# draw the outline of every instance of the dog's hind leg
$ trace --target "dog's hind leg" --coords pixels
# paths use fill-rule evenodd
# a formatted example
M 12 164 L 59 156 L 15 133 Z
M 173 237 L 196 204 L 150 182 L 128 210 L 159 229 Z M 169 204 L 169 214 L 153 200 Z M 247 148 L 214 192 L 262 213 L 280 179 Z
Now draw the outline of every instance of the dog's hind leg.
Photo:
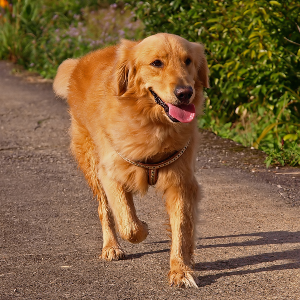
M 137 216 L 133 201 L 133 197 L 131 193 L 126 191 L 120 183 L 113 179 L 108 177 L 104 170 L 100 170 L 100 174 L 101 182 L 105 191 L 108 201 L 113 213 L 115 220 L 118 225 L 118 229 L 119 233 L 123 239 L 128 241 L 132 243 L 140 243 L 147 237 L 148 233 L 148 228 L 147 224 L 139 220 Z
M 122 259 L 125 255 L 118 242 L 115 229 L 114 219 L 110 208 L 108 204 L 106 195 L 98 179 L 97 174 L 98 165 L 99 161 L 95 151 L 95 147 L 93 142 L 89 135 L 88 131 L 82 126 L 78 124 L 74 118 L 72 118 L 72 122 L 71 133 L 72 137 L 71 150 L 84 174 L 94 194 L 97 198 L 99 202 L 98 211 L 103 233 L 103 243 L 102 258 L 109 261 L 114 260 Z

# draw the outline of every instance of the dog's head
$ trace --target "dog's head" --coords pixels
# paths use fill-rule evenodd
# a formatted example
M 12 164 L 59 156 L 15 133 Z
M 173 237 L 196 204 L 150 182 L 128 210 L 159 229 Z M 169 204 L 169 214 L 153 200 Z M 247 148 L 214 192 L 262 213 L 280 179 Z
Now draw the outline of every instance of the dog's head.
M 190 42 L 176 35 L 160 33 L 149 37 L 139 42 L 133 42 L 123 39 L 117 51 L 116 79 L 117 81 L 117 95 L 123 97 L 134 96 L 143 99 L 147 99 L 149 105 L 156 111 L 156 115 L 161 115 L 163 119 L 172 122 L 190 123 L 195 117 L 195 105 L 199 106 L 201 92 L 203 87 L 209 87 L 208 73 L 209 72 L 204 52 L 204 47 L 200 44 Z

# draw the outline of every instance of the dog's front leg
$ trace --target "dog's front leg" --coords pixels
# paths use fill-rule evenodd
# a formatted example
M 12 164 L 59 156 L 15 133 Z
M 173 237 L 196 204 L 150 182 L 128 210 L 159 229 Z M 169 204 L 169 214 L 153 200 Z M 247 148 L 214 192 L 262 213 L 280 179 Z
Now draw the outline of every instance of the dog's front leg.
M 139 220 L 137 216 L 133 201 L 133 197 L 131 193 L 126 191 L 122 185 L 114 179 L 108 177 L 104 170 L 100 170 L 100 180 L 105 192 L 110 207 L 112 211 L 114 216 L 115 222 L 118 226 L 118 230 L 122 238 L 132 243 L 140 243 L 147 237 L 148 233 L 148 229 L 147 224 Z
M 196 218 L 197 202 L 199 195 L 199 187 L 195 178 L 191 178 L 191 180 L 185 180 L 179 184 L 170 186 L 165 192 L 167 210 L 169 215 L 172 234 L 172 241 L 170 259 L 170 264 L 169 281 L 171 286 L 173 285 L 181 287 L 198 287 L 193 276 L 191 267 L 192 263 L 192 257 L 194 249 L 195 219 Z
M 103 239 L 103 246 L 102 253 L 101 257 L 105 260 L 109 261 L 121 259 L 125 257 L 125 253 L 121 248 L 118 242 L 115 230 L 115 224 L 110 207 L 109 207 L 106 195 L 101 188 L 98 198 L 99 203 L 98 210 L 100 220 L 102 225 Z

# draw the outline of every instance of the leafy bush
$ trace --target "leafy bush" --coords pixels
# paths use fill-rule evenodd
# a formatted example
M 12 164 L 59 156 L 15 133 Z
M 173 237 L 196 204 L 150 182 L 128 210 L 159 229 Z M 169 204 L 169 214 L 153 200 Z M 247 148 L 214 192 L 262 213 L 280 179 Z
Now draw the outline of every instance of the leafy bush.
M 232 139 L 245 145 L 262 149 L 269 154 L 268 163 L 279 162 L 278 157 L 285 157 L 281 162 L 300 165 L 294 158 L 299 154 L 300 121 L 300 35 L 296 26 L 300 23 L 300 3 L 296 0 L 287 0 L 283 2 L 262 0 L 201 1 L 195 0 L 188 1 L 180 0 L 169 1 L 163 0 L 137 1 L 129 0 L 125 1 L 137 19 L 143 20 L 144 28 L 138 23 L 130 23 L 131 13 L 123 11 L 122 4 L 118 6 L 111 0 L 89 0 L 85 1 L 73 0 L 52 1 L 48 0 L 14 0 L 12 5 L 0 10 L 0 59 L 9 59 L 22 65 L 29 70 L 36 71 L 46 78 L 53 78 L 58 65 L 66 58 L 81 56 L 92 50 L 115 43 L 122 37 L 129 38 L 139 38 L 159 32 L 167 32 L 180 35 L 189 40 L 201 42 L 206 46 L 209 65 L 211 73 L 211 89 L 207 90 L 206 112 L 199 122 L 200 127 L 210 129 L 219 135 Z M 295 157 L 286 153 L 297 153 Z
M 206 47 L 209 66 L 211 73 L 211 89 L 207 90 L 207 99 L 205 113 L 199 124 L 202 128 L 207 128 L 224 137 L 231 138 L 245 145 L 252 146 L 262 149 L 267 152 L 280 152 L 283 144 L 286 149 L 299 142 L 300 136 L 300 84 L 300 47 L 294 43 L 300 43 L 300 34 L 297 29 L 297 24 L 300 24 L 300 3 L 296 0 L 287 0 L 283 2 L 262 0 L 202 1 L 195 0 L 189 1 L 179 0 L 169 1 L 163 0 L 141 1 L 137 3 L 130 0 L 126 4 L 135 11 L 135 16 L 143 22 L 145 26 L 144 32 L 145 36 L 159 32 L 167 32 L 180 35 L 191 41 L 202 42 Z M 294 150 L 300 152 L 298 145 Z M 286 38 L 294 42 L 288 42 Z

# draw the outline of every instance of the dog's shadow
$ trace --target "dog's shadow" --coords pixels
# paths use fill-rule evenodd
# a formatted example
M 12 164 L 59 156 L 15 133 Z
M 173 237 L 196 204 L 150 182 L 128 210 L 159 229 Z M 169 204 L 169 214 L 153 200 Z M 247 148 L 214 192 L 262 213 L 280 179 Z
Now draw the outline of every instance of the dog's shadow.
M 199 281 L 198 286 L 203 287 L 211 284 L 215 282 L 220 278 L 229 276 L 244 275 L 270 271 L 293 269 L 300 269 L 300 247 L 289 250 L 278 252 L 270 252 L 254 255 L 228 259 L 229 260 L 219 260 L 212 262 L 204 262 L 195 263 L 194 266 L 195 271 L 205 271 L 210 270 L 215 271 L 219 271 L 217 274 L 200 276 L 198 277 Z M 293 243 L 294 244 L 300 243 L 300 232 L 275 231 L 273 232 L 261 232 L 248 234 L 208 237 L 200 239 L 198 240 L 214 240 L 214 243 L 207 245 L 199 245 L 197 248 L 200 252 L 201 257 L 201 249 L 210 248 L 243 247 L 272 245 L 280 245 Z M 146 255 L 169 252 L 171 248 L 157 250 L 132 254 L 128 255 L 126 259 L 135 259 L 140 258 Z M 240 239 L 242 238 L 257 238 L 254 240 L 250 240 L 239 242 L 219 243 L 215 243 L 215 240 L 220 239 Z M 254 266 L 263 263 L 270 263 L 278 261 L 276 265 L 253 268 L 245 270 L 236 270 L 246 266 Z M 171 240 L 163 240 L 161 241 L 153 242 L 148 244 L 171 244 Z M 288 261 L 285 263 L 279 263 L 279 261 Z
M 294 249 L 278 252 L 269 252 L 261 254 L 230 259 L 204 263 L 196 263 L 194 267 L 196 271 L 202 271 L 206 270 L 221 271 L 213 275 L 199 276 L 199 286 L 201 287 L 209 285 L 213 283 L 222 277 L 230 276 L 241 275 L 271 271 L 291 269 L 300 269 L 300 248 L 294 248 Z M 198 246 L 197 249 L 225 247 L 242 247 L 270 245 L 279 245 L 293 243 L 300 243 L 300 232 L 276 231 L 272 232 L 264 232 L 238 235 L 220 236 L 204 238 L 206 240 L 245 238 L 258 238 L 255 240 L 250 240 L 239 242 L 220 243 L 209 245 Z M 258 265 L 262 263 L 275 262 L 277 261 L 286 261 L 288 262 L 269 266 L 258 267 L 254 269 L 253 268 L 246 270 L 236 270 L 241 267 Z
M 135 259 L 140 258 L 146 255 L 150 255 L 155 254 L 169 252 L 170 250 L 170 248 L 165 249 L 155 250 L 151 251 L 138 253 L 126 255 L 126 259 Z M 145 242 L 145 244 L 168 244 L 170 247 L 171 243 L 171 240 L 161 240 L 163 241 L 149 242 Z

